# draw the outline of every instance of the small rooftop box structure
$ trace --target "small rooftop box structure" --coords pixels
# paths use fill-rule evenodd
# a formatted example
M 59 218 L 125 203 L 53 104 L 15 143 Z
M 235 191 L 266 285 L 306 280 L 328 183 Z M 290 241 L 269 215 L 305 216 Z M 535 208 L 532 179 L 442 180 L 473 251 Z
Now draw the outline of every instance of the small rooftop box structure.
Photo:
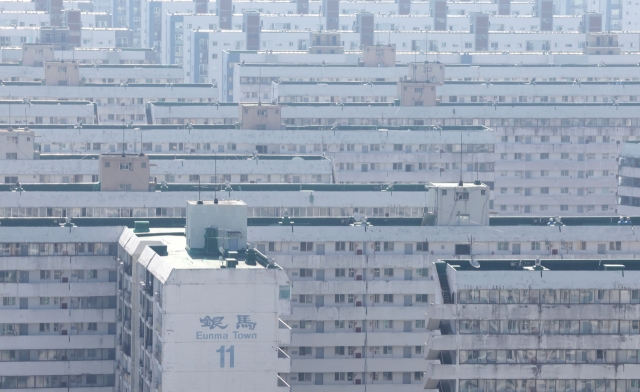
M 213 256 L 221 256 L 220 248 L 229 251 L 237 251 L 246 249 L 247 237 L 247 204 L 238 200 L 220 200 L 217 204 L 213 201 L 188 201 L 186 215 L 186 249 L 191 253 L 204 253 Z
M 427 190 L 427 202 L 429 213 L 435 216 L 435 219 L 430 219 L 434 226 L 477 225 L 489 225 L 489 186 L 479 182 L 474 183 L 430 183 L 425 186 Z

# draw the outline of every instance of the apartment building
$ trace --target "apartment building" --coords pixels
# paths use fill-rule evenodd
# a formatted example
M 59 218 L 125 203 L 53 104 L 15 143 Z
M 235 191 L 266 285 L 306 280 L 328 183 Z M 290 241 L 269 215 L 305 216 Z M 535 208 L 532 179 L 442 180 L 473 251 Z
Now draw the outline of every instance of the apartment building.
M 154 83 L 160 79 L 144 78 L 142 83 L 128 82 L 137 78 L 127 78 L 125 74 L 120 77 L 121 82 L 115 82 L 115 78 L 88 78 L 82 75 L 82 68 L 78 69 L 77 64 L 63 63 L 47 63 L 47 68 L 46 86 L 39 82 L 6 82 L 5 87 L 0 93 L 0 99 L 13 99 L 20 97 L 35 101 L 39 100 L 55 102 L 59 100 L 95 102 L 97 111 L 97 121 L 101 124 L 120 124 L 124 121 L 128 122 L 132 120 L 137 124 L 146 124 L 146 104 L 153 101 L 160 100 L 168 102 L 216 102 L 218 95 L 217 87 L 209 84 L 173 84 Z M 95 76 L 113 76 L 106 73 L 97 72 Z M 70 75 L 66 70 L 71 70 L 75 66 L 75 75 Z M 92 83 L 87 80 L 97 79 L 98 83 Z M 153 83 L 143 83 L 148 79 L 152 79 Z
M 67 159 L 63 156 L 40 154 L 40 160 L 4 160 L 0 172 L 0 176 L 5 184 L 42 182 L 40 183 L 64 183 L 103 182 L 109 191 L 116 189 L 135 191 L 148 190 L 152 183 L 195 182 L 201 181 L 212 183 L 334 183 L 331 161 L 321 156 L 268 156 L 262 157 L 258 155 L 242 156 L 232 155 L 186 156 L 182 159 L 169 156 L 165 158 L 160 156 L 149 161 L 148 156 L 140 162 L 136 155 L 125 155 L 120 163 L 117 158 L 118 153 L 99 156 L 74 155 Z M 118 178 L 110 179 L 105 178 L 106 169 L 125 171 L 126 175 L 118 177 L 117 172 L 110 172 Z M 113 169 L 107 157 L 114 156 Z M 128 173 L 140 168 L 140 164 L 145 169 L 140 172 Z
M 637 102 L 640 94 L 640 83 L 635 81 L 601 82 L 578 81 L 577 78 L 570 82 L 548 82 L 529 79 L 527 82 L 447 82 L 436 90 L 439 103 L 492 103 L 496 102 L 509 103 L 551 103 L 574 102 L 578 103 L 597 102 Z M 393 102 L 398 96 L 398 82 L 376 81 L 365 81 L 335 82 L 272 82 L 271 86 L 254 89 L 263 98 L 271 97 L 279 103 L 323 103 Z M 241 102 L 257 101 L 257 96 L 252 92 L 246 91 Z
M 71 59 L 83 65 L 104 65 L 108 64 L 115 65 L 119 64 L 126 65 L 146 65 L 153 64 L 152 60 L 155 56 L 152 50 L 137 48 L 111 48 L 108 50 L 104 49 L 75 47 L 69 49 L 53 51 L 53 44 L 39 44 L 21 45 L 13 47 L 4 47 L 1 56 L 1 63 L 3 67 L 7 67 L 11 66 L 16 67 L 21 65 L 31 72 L 37 72 L 38 68 L 30 68 L 33 67 L 40 67 L 44 61 L 63 60 L 67 60 Z M 168 69 L 172 67 L 166 65 L 162 67 Z M 24 72 L 23 68 L 15 68 Z M 47 52 L 45 58 L 45 47 Z
M 0 311 L 1 340 L 0 388 L 9 390 L 41 388 L 72 389 L 82 391 L 112 391 L 115 384 L 114 369 L 116 354 L 116 265 L 117 243 L 122 227 L 99 227 L 79 229 L 75 227 L 2 227 L 0 231 L 2 254 L 1 288 L 2 304 Z
M 173 390 L 185 388 L 205 389 L 213 383 L 228 389 L 279 391 L 287 385 L 278 375 L 290 372 L 290 361 L 278 347 L 290 340 L 290 328 L 279 318 L 290 313 L 290 283 L 286 274 L 278 265 L 247 256 L 240 259 L 239 252 L 248 252 L 246 233 L 246 204 L 238 201 L 187 202 L 187 225 L 181 237 L 161 232 L 154 233 L 144 228 L 123 231 L 119 241 L 118 296 L 118 326 L 116 388 L 123 391 Z M 230 301 L 202 301 L 212 297 L 234 299 Z M 210 257 L 226 256 L 221 262 Z
M 204 29 L 193 30 L 187 41 L 191 56 L 184 56 L 182 62 L 185 72 L 185 78 L 194 82 L 212 83 L 224 80 L 227 70 L 221 66 L 225 63 L 224 55 L 225 51 L 263 50 L 276 51 L 295 50 L 297 43 L 307 43 L 309 39 L 309 32 L 305 30 L 265 30 L 260 31 L 261 46 L 256 48 L 246 48 L 246 32 L 239 30 L 224 31 L 208 30 Z M 377 38 L 371 44 L 396 45 L 398 52 L 412 52 L 405 61 L 414 60 L 420 51 L 433 53 L 420 56 L 431 61 L 439 61 L 457 63 L 468 63 L 474 60 L 474 55 L 465 52 L 471 52 L 475 41 L 475 34 L 459 31 L 387 31 L 376 33 Z M 523 31 L 516 32 L 500 31 L 490 33 L 491 52 L 505 56 L 505 61 L 511 63 L 510 59 L 522 55 L 549 52 L 556 54 L 581 54 L 585 52 L 587 38 L 584 33 L 577 32 L 555 33 L 557 32 Z M 369 42 L 360 42 L 360 32 L 341 31 L 341 38 L 344 42 L 344 50 L 357 51 Z M 625 52 L 635 52 L 637 44 L 637 33 L 628 33 L 620 32 L 618 36 L 618 48 Z M 605 62 L 612 57 L 617 57 L 603 49 L 599 55 L 603 57 L 599 60 Z M 440 57 L 440 52 L 458 52 L 463 56 L 453 56 L 450 61 L 446 56 Z M 475 56 L 479 63 L 493 56 L 488 54 Z M 306 51 L 302 44 L 299 49 Z M 629 59 L 619 60 L 627 63 Z
M 187 382 L 177 364 L 193 371 L 196 363 L 208 366 L 210 360 L 196 359 L 190 351 L 203 344 L 211 345 L 211 352 L 223 345 L 228 346 L 214 379 L 226 385 L 238 385 L 238 376 L 247 383 L 258 383 L 268 390 L 278 390 L 278 373 L 289 373 L 289 360 L 278 358 L 278 345 L 290 339 L 290 329 L 278 321 L 278 317 L 289 312 L 289 285 L 284 271 L 273 265 L 240 261 L 236 268 L 231 261 L 215 266 L 201 259 L 197 268 L 193 264 L 198 258 L 185 262 L 185 237 L 173 237 L 160 234 L 155 238 L 138 239 L 132 230 L 115 227 L 79 228 L 69 222 L 63 228 L 27 227 L 2 229 L 2 306 L 0 317 L 2 348 L 0 360 L 3 364 L 0 376 L 2 389 L 64 388 L 82 391 L 143 390 L 167 388 L 172 389 Z M 209 302 L 213 306 L 203 307 L 203 301 L 190 301 L 182 296 L 192 294 L 198 299 L 211 294 L 214 280 L 221 296 L 232 293 L 235 300 L 227 305 Z M 198 320 L 230 320 L 228 324 L 238 323 L 237 313 L 247 325 L 226 331 L 231 337 L 221 341 L 211 323 Z M 210 382 L 208 372 L 197 371 L 189 376 L 189 383 L 205 385 Z M 131 386 L 132 356 L 141 363 Z M 146 333 L 141 337 L 131 333 L 131 320 Z M 259 300 L 263 301 L 259 310 L 248 311 Z M 251 359 L 263 365 L 258 372 Z M 249 295 L 243 287 L 250 284 L 253 289 Z M 142 303 L 131 304 L 131 294 Z M 251 372 L 251 377 L 242 377 L 239 372 Z M 209 359 L 210 351 L 202 351 L 202 355 Z M 189 302 L 194 304 L 193 310 L 184 306 Z M 144 279 L 142 285 L 137 282 L 138 275 Z M 162 266 L 162 260 L 172 264 Z M 243 291 L 245 300 L 239 300 Z M 131 279 L 132 270 L 137 278 Z
M 637 317 L 639 299 L 637 283 L 638 263 L 633 260 L 571 260 L 557 261 L 538 258 L 534 260 L 444 260 L 435 264 L 447 299 L 443 305 L 435 305 L 427 313 L 427 324 L 435 327 L 425 345 L 427 362 L 425 387 L 462 391 L 495 391 L 521 388 L 532 391 L 557 390 L 631 390 L 638 382 L 637 341 L 640 335 Z
M 0 218 L 51 218 L 68 216 L 74 219 L 89 218 L 186 218 L 184 199 L 197 197 L 198 193 L 204 200 L 212 200 L 219 196 L 223 198 L 236 198 L 247 202 L 247 217 L 252 218 L 268 218 L 277 219 L 285 215 L 298 219 L 325 217 L 348 219 L 357 214 L 363 214 L 370 219 L 401 218 L 422 219 L 425 211 L 425 189 L 423 185 L 410 185 L 396 184 L 392 186 L 368 185 L 296 184 L 271 184 L 266 190 L 263 184 L 203 184 L 199 185 L 192 183 L 156 185 L 158 192 L 96 192 L 91 184 L 52 184 L 46 185 L 20 184 L 22 191 L 16 190 L 15 184 L 0 185 L 4 196 L 0 200 Z
M 244 102 L 271 101 L 276 90 L 282 95 L 283 89 L 297 89 L 296 94 L 290 94 L 289 102 L 315 102 L 314 96 L 333 95 L 336 102 L 340 97 L 349 103 L 354 101 L 349 99 L 351 89 L 369 87 L 370 92 L 381 89 L 386 93 L 359 94 L 363 96 L 371 96 L 370 102 L 376 102 L 375 97 L 388 97 L 396 94 L 388 82 L 397 82 L 410 73 L 404 68 L 405 64 L 399 60 L 414 61 L 405 57 L 409 52 L 397 53 L 394 67 L 368 67 L 358 63 L 358 54 L 338 55 L 325 55 L 320 58 L 302 53 L 295 55 L 283 52 L 271 54 L 278 62 L 266 62 L 265 53 L 237 53 L 238 58 L 233 64 L 233 83 L 222 80 L 222 91 L 234 91 L 229 102 Z M 604 94 L 595 94 L 600 101 L 600 95 L 625 96 L 622 92 L 608 94 L 607 89 L 623 89 L 621 83 L 639 81 L 635 75 L 635 64 L 604 64 L 600 63 L 586 64 L 568 63 L 546 64 L 554 59 L 539 55 L 531 55 L 520 58 L 516 56 L 509 60 L 498 55 L 494 60 L 487 54 L 487 60 L 497 64 L 459 65 L 460 59 L 443 60 L 447 63 L 444 79 L 445 85 L 439 88 L 443 103 L 449 102 L 449 96 L 459 96 L 469 103 L 472 96 L 477 96 L 477 102 L 492 101 L 494 96 L 503 96 L 506 102 L 511 102 L 510 95 L 519 96 L 512 93 L 515 89 L 529 89 L 527 100 L 540 101 L 536 96 L 548 96 L 548 101 L 559 92 L 557 88 L 546 94 L 532 91 L 540 85 L 540 90 L 553 87 L 545 87 L 545 83 L 566 83 L 563 88 L 573 92 L 567 96 L 576 97 L 582 96 L 580 88 L 600 90 Z M 352 82 L 348 88 L 339 89 L 340 83 Z M 495 89 L 509 89 L 508 93 L 492 93 Z M 578 56 L 572 60 L 578 62 L 578 58 L 595 60 L 589 56 Z M 300 91 L 306 88 L 311 96 L 306 98 Z M 322 93 L 329 88 L 338 90 L 333 94 Z M 540 64 L 532 63 L 532 58 L 539 58 Z M 614 85 L 596 84 L 613 81 Z M 529 84 L 515 86 L 517 82 Z M 226 101 L 228 94 L 221 98 Z M 559 103 L 562 98 L 555 96 Z M 562 61 L 570 61 L 571 56 Z M 514 61 L 519 64 L 506 64 Z M 477 90 L 471 94 L 471 89 Z
M 640 199 L 635 188 L 640 187 L 640 176 L 637 168 L 640 167 L 640 161 L 637 161 L 640 149 L 636 143 L 632 142 L 628 142 L 623 144 L 619 154 L 618 162 L 617 181 L 617 210 L 619 214 L 626 216 L 636 216 L 637 208 L 640 207 Z
M 634 380 L 634 364 L 612 375 L 610 364 L 637 362 L 635 336 L 619 340 L 619 334 L 637 334 L 633 255 L 640 250 L 634 228 L 608 219 L 556 218 L 549 225 L 547 218 L 488 218 L 489 187 L 480 183 L 428 184 L 425 194 L 427 213 L 419 220 L 397 219 L 386 224 L 354 215 L 353 220 L 334 219 L 299 222 L 284 215 L 277 226 L 269 226 L 257 220 L 247 226 L 245 204 L 237 201 L 188 202 L 186 238 L 178 234 L 182 229 L 154 230 L 141 223 L 132 229 L 100 227 L 99 217 L 86 228 L 80 218 L 64 227 L 16 229 L 27 220 L 3 218 L 4 238 L 11 242 L 3 255 L 21 260 L 14 277 L 23 277 L 24 257 L 38 258 L 49 253 L 48 246 L 16 246 L 32 235 L 40 241 L 73 242 L 73 247 L 50 246 L 52 252 L 79 253 L 76 257 L 86 259 L 86 249 L 106 249 L 86 242 L 109 240 L 108 255 L 96 268 L 114 271 L 118 281 L 105 282 L 114 294 L 118 290 L 117 308 L 111 313 L 116 326 L 112 341 L 103 340 L 107 348 L 115 348 L 115 377 L 113 359 L 106 359 L 110 371 L 89 369 L 53 370 L 1 374 L 7 385 L 43 385 L 110 386 L 131 391 L 167 388 L 180 380 L 171 361 L 200 361 L 195 345 L 216 344 L 207 354 L 224 344 L 224 367 L 231 366 L 230 345 L 234 344 L 234 369 L 255 372 L 255 367 L 239 362 L 250 349 L 266 364 L 257 375 L 266 388 L 288 388 L 293 391 L 343 390 L 401 390 L 473 388 L 474 383 L 520 383 L 531 378 L 532 358 L 540 359 L 544 380 L 570 380 L 590 385 L 598 374 L 609 380 Z M 254 308 L 257 297 L 270 303 L 259 306 L 266 315 L 248 314 L 260 337 L 239 343 L 228 337 L 215 338 L 214 317 L 239 331 L 235 318 Z M 205 279 L 233 292 L 234 303 L 180 300 L 180 295 L 211 296 L 212 287 L 188 288 Z M 225 251 L 222 262 L 213 257 L 204 261 L 198 252 L 215 252 L 220 244 Z M 495 332 L 524 335 L 516 340 L 493 337 Z M 37 280 L 31 277 L 4 289 L 14 290 Z M 16 350 L 37 349 L 15 339 Z M 214 335 L 210 342 L 198 342 L 198 333 Z M 89 286 L 94 297 L 102 288 L 93 281 Z M 251 291 L 242 283 L 226 288 L 227 282 L 250 282 Z M 211 377 L 226 382 L 216 367 Z M 86 284 L 73 282 L 75 271 L 64 286 Z M 602 334 L 593 342 L 583 335 Z M 482 345 L 472 340 L 484 333 Z M 83 313 L 82 323 L 95 321 Z M 584 279 L 566 279 L 569 272 Z M 286 312 L 289 295 L 292 313 Z M 255 249 L 242 249 L 248 241 Z M 60 347 L 67 349 L 68 335 Z M 56 374 L 57 379 L 37 378 Z M 36 319 L 38 327 L 48 319 Z M 617 343 L 606 341 L 615 334 Z M 557 303 L 564 304 L 561 316 Z M 217 205 L 231 210 L 214 210 Z M 503 282 L 496 289 L 495 278 Z M 507 353 L 500 350 L 528 350 Z M 179 291 L 173 282 L 183 284 Z
M 470 379 L 532 379 L 532 365 L 518 365 L 513 374 L 505 365 L 489 368 L 456 359 L 465 355 L 474 359 L 475 349 L 516 350 L 553 348 L 552 336 L 540 338 L 543 321 L 539 321 L 539 305 L 466 305 L 465 291 L 481 288 L 486 289 L 498 279 L 500 290 L 526 287 L 527 300 L 549 288 L 571 291 L 578 287 L 614 288 L 621 271 L 604 272 L 611 275 L 609 283 L 595 284 L 595 272 L 577 272 L 592 277 L 566 285 L 568 270 L 555 277 L 552 269 L 591 270 L 614 269 L 616 262 L 635 252 L 635 235 L 629 226 L 589 227 L 572 227 L 556 221 L 550 227 L 545 219 L 527 221 L 532 226 L 513 226 L 513 222 L 487 227 L 482 225 L 482 187 L 435 184 L 429 206 L 434 206 L 435 198 L 448 203 L 434 208 L 437 222 L 446 226 L 404 228 L 357 225 L 346 227 L 294 227 L 293 232 L 284 226 L 266 232 L 250 226 L 248 234 L 256 243 L 257 249 L 262 249 L 287 271 L 292 281 L 292 314 L 285 319 L 293 328 L 291 343 L 284 349 L 292 359 L 292 373 L 285 378 L 294 391 L 343 389 L 356 390 L 366 384 L 368 390 L 393 390 L 445 389 L 454 390 Z M 531 341 L 494 338 L 487 331 L 467 332 L 456 327 L 475 319 L 496 319 L 501 323 L 514 319 L 515 306 L 519 306 L 519 317 L 541 323 L 540 327 L 530 332 Z M 565 373 L 555 364 L 548 369 L 556 374 L 545 379 L 594 379 L 593 374 L 568 365 Z M 592 318 L 603 320 L 596 310 L 577 309 L 569 315 L 563 305 L 562 315 L 554 315 L 558 319 L 587 319 L 585 312 L 594 312 Z M 580 350 L 603 349 L 606 345 L 595 347 L 589 341 L 560 347 Z M 446 259 L 442 253 L 454 254 L 444 277 L 437 260 Z M 531 267 L 536 257 L 545 259 L 543 277 Z M 629 299 L 636 285 L 625 280 L 620 288 Z M 560 311 L 556 305 L 543 310 L 544 319 L 553 324 L 551 313 Z M 483 343 L 467 340 L 463 333 L 482 333 Z M 615 348 L 635 350 L 635 337 L 628 343 L 621 343 Z M 467 278 L 457 277 L 449 271 L 464 268 Z M 626 321 L 623 334 L 631 333 L 631 321 Z M 610 378 L 633 379 L 632 372 Z M 596 372 L 609 370 L 589 365 Z M 557 329 L 548 334 L 565 334 Z M 485 310 L 482 306 L 493 306 L 492 311 Z M 425 356 L 429 361 L 423 371 Z M 618 308 L 608 305 L 611 312 Z M 419 343 L 427 336 L 426 344 Z M 598 355 L 589 351 L 586 356 Z
M 257 152 L 259 160 L 272 159 L 273 155 L 324 155 L 330 158 L 333 169 L 333 181 L 343 183 L 419 183 L 427 179 L 451 182 L 459 180 L 461 164 L 463 168 L 463 180 L 470 181 L 477 179 L 492 183 L 494 179 L 495 147 L 499 140 L 494 133 L 482 126 L 436 127 L 423 126 L 405 127 L 391 127 L 376 132 L 358 127 L 337 127 L 333 130 L 310 127 L 303 127 L 271 131 L 239 130 L 229 133 L 230 127 L 195 126 L 190 129 L 151 125 L 125 131 L 125 150 L 150 154 L 153 160 L 168 154 L 191 154 L 180 158 L 191 159 L 204 159 L 212 153 L 227 154 L 244 154 L 243 160 Z M 79 152 L 94 154 L 104 151 L 116 152 L 122 149 L 121 138 L 119 143 L 113 143 L 122 137 L 122 130 L 106 126 L 85 126 L 79 131 L 71 127 L 38 127 L 40 145 L 44 151 L 60 154 Z M 162 177 L 164 162 L 160 162 L 154 173 L 160 181 L 183 182 L 175 175 Z M 202 174 L 203 181 L 209 182 L 210 176 Z M 140 144 L 140 137 L 150 141 Z M 43 160 L 47 154 L 41 154 Z
M 491 128 L 499 140 L 495 146 L 494 179 L 482 178 L 494 186 L 494 211 L 501 214 L 575 214 L 610 215 L 616 208 L 615 187 L 616 158 L 620 143 L 636 139 L 635 103 L 600 102 L 578 103 L 465 103 L 442 103 L 438 106 L 417 108 L 376 103 L 334 105 L 328 104 L 293 104 L 282 107 L 282 119 L 291 132 L 307 125 L 310 131 L 320 127 L 372 127 L 377 130 L 401 126 L 407 129 L 429 125 L 442 126 L 483 125 Z M 159 121 L 203 123 L 215 121 L 233 123 L 233 107 L 228 105 L 152 105 L 150 112 Z M 362 174 L 361 149 L 370 143 L 354 142 L 352 154 L 348 159 L 338 158 L 342 153 L 336 152 L 334 163 L 345 163 L 342 168 L 336 167 L 336 178 L 348 182 Z M 473 164 L 477 157 L 463 157 L 463 170 L 466 181 L 473 180 L 476 171 L 488 170 Z M 423 166 L 424 179 L 438 181 L 441 169 L 455 175 L 453 160 L 448 168 Z M 313 152 L 313 146 L 303 143 L 286 150 L 307 153 Z M 215 112 L 217 116 L 213 119 L 210 114 Z M 420 151 L 419 146 L 410 151 Z M 483 158 L 478 156 L 479 164 Z
M 20 98 L 13 97 L 12 99 L 0 101 L 0 124 L 10 124 L 17 127 L 23 127 L 24 125 L 41 124 L 45 123 L 52 124 L 77 124 L 81 122 L 84 124 L 97 124 L 97 112 L 95 104 L 91 102 L 82 100 L 76 101 L 58 101 L 36 100 L 24 99 L 21 95 Z
M 0 151 L 0 158 L 8 160 L 30 160 L 34 158 L 34 138 L 35 134 L 32 130 L 24 129 L 14 129 L 13 128 L 0 130 Z

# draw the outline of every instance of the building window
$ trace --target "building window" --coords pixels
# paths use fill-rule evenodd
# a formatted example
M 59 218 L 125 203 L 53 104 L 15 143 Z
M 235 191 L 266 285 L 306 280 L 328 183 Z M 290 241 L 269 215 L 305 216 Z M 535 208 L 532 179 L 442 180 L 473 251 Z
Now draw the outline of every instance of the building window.
M 416 273 L 417 277 L 428 277 L 428 268 L 418 268 L 417 270 L 416 268 Z
M 425 241 L 426 242 L 418 242 L 416 248 L 417 251 L 420 252 L 425 252 L 429 251 L 429 243 Z
M 298 373 L 298 381 L 307 382 L 311 382 L 312 380 L 312 373 Z M 302 354 L 302 349 L 300 355 L 312 355 L 310 354 Z M 309 346 L 308 349 L 311 349 Z
M 279 286 L 279 299 L 288 299 L 290 298 L 291 290 L 290 286 Z
M 313 242 L 301 242 L 300 245 L 300 251 L 305 251 L 309 252 L 313 251 Z

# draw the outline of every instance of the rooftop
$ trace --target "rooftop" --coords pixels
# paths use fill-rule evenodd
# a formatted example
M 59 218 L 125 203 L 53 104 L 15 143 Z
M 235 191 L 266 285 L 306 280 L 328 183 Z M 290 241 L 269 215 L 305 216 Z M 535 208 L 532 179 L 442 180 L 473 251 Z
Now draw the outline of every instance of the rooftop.
M 545 270 L 556 271 L 593 271 L 616 270 L 622 269 L 629 270 L 640 271 L 640 260 L 614 259 L 599 260 L 597 259 L 548 259 L 550 260 L 541 259 L 540 264 Z M 535 266 L 536 260 L 532 259 L 508 259 L 492 260 L 474 259 L 474 267 L 469 259 L 456 259 L 454 260 L 441 260 L 448 264 L 457 271 L 530 271 Z
M 240 200 L 234 199 L 227 199 L 223 200 L 220 200 L 216 202 L 209 200 L 191 201 L 187 201 L 187 203 L 193 205 L 197 204 L 206 205 L 212 205 L 217 204 L 222 205 L 239 206 L 246 205 L 246 203 Z
M 153 229 L 148 233 L 142 233 L 145 235 L 135 234 L 140 238 L 144 240 L 157 240 L 166 245 L 166 253 L 155 251 L 156 245 L 152 248 L 157 254 L 152 258 L 160 257 L 163 264 L 163 269 L 219 269 L 226 268 L 226 264 L 224 260 L 219 260 L 219 258 L 207 257 L 204 255 L 197 255 L 189 254 L 186 249 L 186 238 L 184 235 L 184 229 L 178 230 L 174 229 L 170 230 L 162 229 Z M 236 269 L 265 269 L 260 264 L 254 265 L 249 265 L 239 260 Z

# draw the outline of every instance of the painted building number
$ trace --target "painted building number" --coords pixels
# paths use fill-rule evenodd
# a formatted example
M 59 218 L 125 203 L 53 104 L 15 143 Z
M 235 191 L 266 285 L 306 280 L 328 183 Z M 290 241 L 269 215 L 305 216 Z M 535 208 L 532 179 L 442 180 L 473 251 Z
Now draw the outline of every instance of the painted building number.
M 231 345 L 226 351 L 229 355 L 229 366 L 230 368 L 234 368 L 234 345 Z M 216 352 L 220 353 L 220 367 L 223 368 L 225 367 L 225 346 L 224 345 L 219 348 Z

